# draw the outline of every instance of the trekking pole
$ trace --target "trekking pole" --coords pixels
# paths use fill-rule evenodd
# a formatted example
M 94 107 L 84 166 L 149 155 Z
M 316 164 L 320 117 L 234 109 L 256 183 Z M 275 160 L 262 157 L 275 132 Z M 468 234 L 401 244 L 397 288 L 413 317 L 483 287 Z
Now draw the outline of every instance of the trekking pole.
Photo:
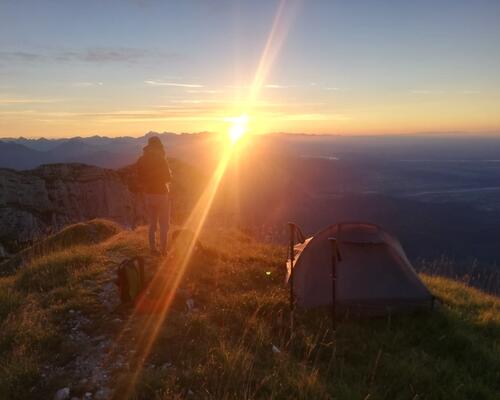
M 290 300 L 289 298 L 290 306 L 290 324 L 291 330 L 290 337 L 293 333 L 294 323 L 294 275 L 293 271 L 294 263 L 294 252 L 295 230 L 295 224 L 290 222 L 288 223 L 289 229 L 289 244 L 290 266 L 290 275 L 289 279 L 290 287 Z
M 328 238 L 331 244 L 331 273 L 332 295 L 332 309 L 331 307 L 332 324 L 334 339 L 336 332 L 336 291 L 337 269 L 337 262 L 342 260 L 340 254 L 338 247 L 337 239 L 333 237 Z

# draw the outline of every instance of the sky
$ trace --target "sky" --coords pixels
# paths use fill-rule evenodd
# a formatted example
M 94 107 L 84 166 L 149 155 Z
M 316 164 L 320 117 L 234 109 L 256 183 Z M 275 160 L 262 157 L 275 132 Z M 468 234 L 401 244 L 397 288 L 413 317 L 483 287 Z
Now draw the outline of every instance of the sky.
M 459 132 L 500 134 L 500 0 L 345 1 L 327 0 L 254 1 L 68 0 L 0 0 L 0 136 L 50 137 L 104 135 L 141 135 L 150 130 L 176 132 L 224 131 L 237 116 L 248 115 L 248 129 L 255 133 L 279 132 L 333 134 L 385 134 L 427 132 Z

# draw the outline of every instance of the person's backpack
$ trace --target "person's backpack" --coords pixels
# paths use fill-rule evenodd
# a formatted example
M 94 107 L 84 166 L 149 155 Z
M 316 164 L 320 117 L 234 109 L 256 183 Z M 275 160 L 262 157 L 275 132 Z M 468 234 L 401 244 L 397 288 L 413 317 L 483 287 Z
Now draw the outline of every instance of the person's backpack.
M 144 290 L 146 286 L 145 284 L 144 271 L 144 261 L 142 257 L 135 257 L 122 261 L 119 265 L 117 271 L 117 278 L 116 282 L 118 286 L 122 303 L 126 304 L 129 303 L 134 303 Z
M 122 168 L 119 172 L 122 178 L 125 182 L 129 191 L 136 194 L 143 192 L 143 183 L 139 176 L 139 170 L 138 166 L 136 161 L 136 163 Z

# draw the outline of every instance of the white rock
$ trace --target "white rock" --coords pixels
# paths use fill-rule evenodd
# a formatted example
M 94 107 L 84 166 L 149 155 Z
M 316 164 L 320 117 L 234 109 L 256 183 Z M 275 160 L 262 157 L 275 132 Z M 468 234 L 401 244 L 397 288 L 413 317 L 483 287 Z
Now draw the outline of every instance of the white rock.
M 110 398 L 111 396 L 111 392 L 110 390 L 106 388 L 102 388 L 95 393 L 94 399 L 99 400 L 106 400 Z
M 272 347 L 273 354 L 274 353 L 276 354 L 281 353 L 281 350 L 273 344 Z
M 54 400 L 65 400 L 69 399 L 70 395 L 70 388 L 68 387 L 64 387 L 66 388 L 59 389 L 56 393 L 54 397 Z

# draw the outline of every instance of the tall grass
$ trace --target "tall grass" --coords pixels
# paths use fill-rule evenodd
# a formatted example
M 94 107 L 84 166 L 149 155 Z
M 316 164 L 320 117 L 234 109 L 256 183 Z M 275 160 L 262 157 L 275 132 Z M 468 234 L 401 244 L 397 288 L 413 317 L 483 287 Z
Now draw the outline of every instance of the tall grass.
M 437 259 L 429 260 L 422 259 L 417 261 L 416 266 L 418 271 L 428 275 L 437 276 L 445 276 L 472 286 L 493 294 L 500 295 L 500 267 L 495 265 L 483 265 L 476 260 L 466 263 L 462 263 L 445 256 L 443 256 Z
M 122 229 L 119 224 L 105 219 L 95 219 L 90 221 L 73 224 L 66 227 L 55 234 L 42 239 L 38 241 L 31 246 L 18 253 L 12 258 L 0 264 L 0 275 L 7 275 L 12 273 L 18 268 L 23 265 L 27 265 L 31 260 L 40 258 L 46 255 L 50 255 L 61 250 L 67 250 L 73 247 L 86 245 L 97 244 L 107 239 L 120 232 Z
M 42 377 L 41 367 L 48 363 L 74 357 L 74 354 L 64 354 L 70 347 L 66 321 L 69 309 L 90 310 L 96 301 L 94 291 L 85 288 L 85 283 L 95 278 L 106 266 L 100 246 L 75 246 L 36 257 L 14 276 L 0 278 L 0 399 L 22 399 L 51 398 L 54 388 L 53 383 Z
M 500 391 L 500 299 L 447 278 L 422 274 L 424 281 L 440 300 L 440 306 L 435 311 L 365 320 L 346 315 L 340 320 L 334 338 L 329 313 L 324 310 L 296 310 L 294 328 L 291 332 L 287 290 L 283 285 L 285 252 L 282 248 L 258 242 L 238 231 L 210 228 L 201 237 L 202 248 L 196 251 L 176 292 L 173 304 L 161 327 L 131 397 L 135 399 L 426 399 L 498 399 Z M 115 260 L 121 257 L 147 254 L 146 231 L 142 228 L 135 231 L 121 231 L 98 244 L 72 246 L 35 257 L 14 275 L 0 279 L 0 399 L 51 398 L 58 387 L 54 381 L 44 382 L 40 368 L 44 365 L 65 365 L 63 361 L 74 358 L 82 350 L 71 347 L 65 323 L 69 308 L 79 310 L 96 326 L 104 326 L 117 316 L 100 305 L 97 293 Z M 144 329 L 147 316 L 135 316 L 123 338 L 122 355 L 128 356 Z M 116 399 L 124 398 L 123 391 L 133 376 L 134 360 L 130 358 L 130 368 L 124 367 L 113 379 Z M 178 272 L 175 264 L 168 264 L 164 272 L 165 284 Z M 195 309 L 190 311 L 186 304 L 188 298 L 194 299 Z M 148 266 L 154 268 L 155 264 L 150 260 Z
M 179 295 L 173 309 L 167 317 L 134 395 L 136 399 L 158 398 L 162 399 L 191 397 L 209 399 L 332 399 L 411 399 L 415 398 L 438 399 L 496 399 L 500 391 L 500 303 L 498 299 L 449 279 L 424 275 L 425 281 L 442 302 L 438 310 L 429 312 L 375 319 L 359 319 L 347 316 L 339 324 L 336 337 L 332 335 L 330 315 L 326 310 L 296 311 L 294 332 L 290 331 L 287 290 L 282 286 L 284 253 L 282 249 L 254 242 L 246 235 L 211 230 L 201 240 L 210 251 L 194 258 L 186 274 L 182 287 L 192 287 L 198 312 L 186 312 L 183 295 Z M 175 366 L 166 372 L 158 367 L 167 362 Z M 127 372 L 122 380 L 127 381 Z

